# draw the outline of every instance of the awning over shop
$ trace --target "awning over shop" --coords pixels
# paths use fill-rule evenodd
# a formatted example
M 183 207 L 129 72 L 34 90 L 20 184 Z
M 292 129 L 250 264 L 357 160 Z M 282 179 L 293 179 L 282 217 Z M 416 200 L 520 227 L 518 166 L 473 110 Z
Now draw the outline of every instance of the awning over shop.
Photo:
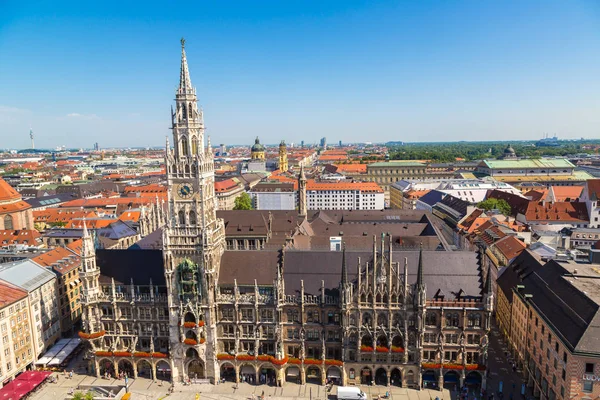
M 46 364 L 49 366 L 53 366 L 62 364 L 75 350 L 81 343 L 81 339 L 77 338 L 74 338 L 69 340 L 69 342 L 52 358 L 53 359 Z
M 298 367 L 288 367 L 286 374 L 290 377 L 296 377 L 300 375 L 300 371 Z
M 248 365 L 243 365 L 245 366 L 242 366 L 241 370 L 240 370 L 242 374 L 255 374 L 255 371 L 253 367 Z
M 12 381 L 0 389 L 0 400 L 17 400 L 27 396 L 32 391 L 44 382 L 52 373 L 48 371 L 25 371 Z
M 34 364 L 46 366 L 65 346 L 69 343 L 70 339 L 61 339 L 57 342 Z
M 437 379 L 434 372 L 427 372 L 423 374 L 423 381 L 430 382 L 437 382 Z
M 327 371 L 327 378 L 341 378 L 341 376 L 340 372 L 338 368 L 329 368 Z
M 469 377 L 465 379 L 465 384 L 469 384 L 474 385 L 481 384 L 481 379 L 476 377 Z

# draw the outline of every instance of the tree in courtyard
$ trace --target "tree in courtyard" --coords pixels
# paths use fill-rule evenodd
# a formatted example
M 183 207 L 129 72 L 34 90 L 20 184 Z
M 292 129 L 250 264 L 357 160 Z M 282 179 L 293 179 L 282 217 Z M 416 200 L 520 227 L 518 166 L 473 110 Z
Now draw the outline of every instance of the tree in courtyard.
M 245 192 L 238 196 L 235 200 L 234 210 L 253 210 L 251 197 Z
M 495 210 L 499 210 L 502 214 L 507 215 L 511 215 L 511 208 L 509 204 L 503 199 L 489 198 L 477 204 L 477 207 L 482 209 L 486 211 Z

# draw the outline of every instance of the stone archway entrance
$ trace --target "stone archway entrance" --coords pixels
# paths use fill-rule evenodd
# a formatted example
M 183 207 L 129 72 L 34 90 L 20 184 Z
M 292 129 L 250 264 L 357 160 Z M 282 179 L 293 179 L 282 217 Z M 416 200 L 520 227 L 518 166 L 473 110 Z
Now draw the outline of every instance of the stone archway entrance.
M 157 378 L 162 380 L 169 381 L 171 380 L 171 368 L 168 362 L 164 360 L 161 360 L 157 362 L 156 367 L 156 376 Z
M 306 371 L 306 382 L 320 385 L 321 383 L 321 371 L 318 367 L 314 366 L 309 366 Z
M 113 363 L 108 359 L 103 359 L 98 362 L 100 375 L 103 377 L 115 377 L 115 371 Z
M 369 367 L 364 367 L 361 371 L 361 384 L 366 385 L 372 385 L 373 383 L 373 378 L 372 371 Z
M 143 378 L 152 379 L 152 366 L 149 361 L 145 360 L 141 360 L 137 362 L 137 376 Z
M 198 359 L 192 359 L 188 364 L 187 370 L 189 379 L 200 379 L 204 378 L 204 367 L 202 361 Z
M 392 386 L 402 387 L 402 377 L 401 372 L 398 368 L 394 368 L 391 372 L 390 378 L 391 378 L 390 382 Z
M 134 375 L 134 371 L 132 363 L 128 360 L 123 359 L 118 362 L 118 366 L 119 374 L 124 376 L 131 377 L 131 379 Z
M 455 371 L 449 371 L 444 374 L 443 384 L 444 382 L 444 388 L 445 388 L 451 391 L 457 391 L 459 387 L 460 381 L 460 379 L 459 374 Z
M 225 363 L 221 365 L 220 370 L 220 377 L 222 381 L 236 382 L 235 381 L 236 379 L 235 374 L 235 370 L 234 366 L 230 363 Z
M 342 377 L 341 372 L 339 368 L 334 366 L 332 366 L 327 369 L 326 374 L 327 381 L 336 385 L 341 385 L 342 383 Z
M 266 384 L 272 386 L 277 386 L 277 379 L 276 370 L 270 365 L 263 364 L 259 368 L 259 384 Z
M 376 385 L 387 386 L 388 383 L 387 378 L 387 371 L 383 368 L 379 368 L 376 370 L 375 377 L 375 383 Z

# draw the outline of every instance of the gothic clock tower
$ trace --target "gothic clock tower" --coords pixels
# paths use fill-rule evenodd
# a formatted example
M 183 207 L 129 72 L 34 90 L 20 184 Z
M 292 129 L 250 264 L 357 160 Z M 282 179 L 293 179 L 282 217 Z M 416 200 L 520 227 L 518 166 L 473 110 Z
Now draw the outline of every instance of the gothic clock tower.
M 168 185 L 169 217 L 163 233 L 163 253 L 165 274 L 169 297 L 170 353 L 173 381 L 177 383 L 189 378 L 216 378 L 219 372 L 216 357 L 216 320 L 215 293 L 225 241 L 224 222 L 216 217 L 217 200 L 214 191 L 214 162 L 210 139 L 204 144 L 204 125 L 202 109 L 198 109 L 196 93 L 190 79 L 185 50 L 185 40 L 182 39 L 180 82 L 175 97 L 175 110 L 171 109 L 173 144 L 172 150 L 167 139 L 165 162 Z

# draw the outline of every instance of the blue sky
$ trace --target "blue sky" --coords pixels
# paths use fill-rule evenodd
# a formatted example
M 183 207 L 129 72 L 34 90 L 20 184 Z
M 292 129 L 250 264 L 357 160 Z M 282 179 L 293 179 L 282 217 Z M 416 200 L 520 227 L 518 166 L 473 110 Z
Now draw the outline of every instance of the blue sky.
M 423 141 L 536 139 L 549 132 L 563 138 L 600 138 L 600 1 L 332 1 L 126 2 L 0 1 L 0 147 L 29 148 L 28 129 L 33 126 L 37 147 L 73 146 L 90 148 L 97 140 L 101 147 L 162 145 L 170 123 L 169 113 L 179 76 L 180 38 L 184 35 L 192 80 L 197 89 L 212 143 L 252 143 L 256 134 L 266 143 L 314 141 L 325 135 L 329 141 Z

